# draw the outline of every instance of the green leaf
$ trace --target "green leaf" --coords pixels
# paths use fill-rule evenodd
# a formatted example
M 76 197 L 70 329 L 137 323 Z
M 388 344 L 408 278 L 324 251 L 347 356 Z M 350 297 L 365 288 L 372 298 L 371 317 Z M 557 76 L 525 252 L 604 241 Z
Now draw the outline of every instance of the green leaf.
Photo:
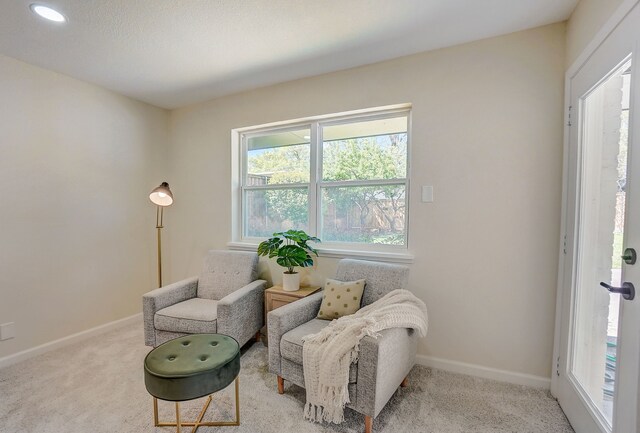
M 303 267 L 311 266 L 313 264 L 313 260 L 311 258 L 304 249 L 296 245 L 286 245 L 279 249 L 278 256 L 276 261 L 279 265 L 284 267 L 291 268 L 298 266 Z
M 257 251 L 259 256 L 268 256 L 270 258 L 274 257 L 278 255 L 278 250 L 280 246 L 283 242 L 280 238 L 274 237 L 260 243 Z

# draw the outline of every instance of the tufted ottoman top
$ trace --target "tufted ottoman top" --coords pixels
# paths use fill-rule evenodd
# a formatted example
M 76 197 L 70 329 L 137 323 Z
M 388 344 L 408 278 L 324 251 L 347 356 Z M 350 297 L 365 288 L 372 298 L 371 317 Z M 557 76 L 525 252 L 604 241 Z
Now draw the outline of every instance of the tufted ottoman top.
M 147 355 L 144 362 L 145 384 L 149 393 L 155 397 L 170 401 L 183 401 L 206 396 L 226 387 L 237 377 L 240 369 L 240 355 L 239 346 L 236 340 L 228 336 L 220 334 L 193 334 L 171 340 L 155 348 Z

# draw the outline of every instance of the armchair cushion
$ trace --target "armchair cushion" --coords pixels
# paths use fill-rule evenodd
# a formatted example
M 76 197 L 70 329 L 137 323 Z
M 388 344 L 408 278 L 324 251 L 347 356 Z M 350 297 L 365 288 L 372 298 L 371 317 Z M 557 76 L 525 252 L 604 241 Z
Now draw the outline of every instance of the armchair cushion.
M 280 342 L 280 351 L 283 358 L 302 366 L 303 362 L 303 337 L 308 335 L 317 333 L 332 322 L 325 320 L 317 319 L 313 319 L 305 323 L 284 334 Z M 355 383 L 357 378 L 357 362 L 350 365 L 349 376 L 349 383 Z
M 197 296 L 200 298 L 220 300 L 229 294 L 247 285 L 258 278 L 258 254 L 251 252 L 225 251 L 210 250 L 205 258 L 203 268 L 198 281 Z
M 160 310 L 155 314 L 154 320 L 155 328 L 159 330 L 166 331 L 188 333 L 216 333 L 217 329 L 217 307 L 218 301 L 198 298 L 193 298 L 175 304 Z

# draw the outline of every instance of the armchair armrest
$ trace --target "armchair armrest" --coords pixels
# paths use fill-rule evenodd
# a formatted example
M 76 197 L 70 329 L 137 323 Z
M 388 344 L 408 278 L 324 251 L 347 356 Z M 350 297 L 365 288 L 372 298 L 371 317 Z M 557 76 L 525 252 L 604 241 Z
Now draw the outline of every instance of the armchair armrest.
M 382 409 L 415 364 L 419 333 L 415 330 L 404 328 L 391 328 L 382 331 L 378 338 L 367 336 L 361 340 L 360 346 L 356 386 L 357 388 L 356 411 L 375 418 Z
M 269 371 L 280 376 L 281 368 L 280 341 L 283 335 L 289 331 L 315 318 L 317 315 L 322 301 L 323 291 L 319 292 L 273 310 L 269 312 L 267 317 L 268 327 L 269 355 Z
M 263 326 L 264 318 L 264 292 L 267 284 L 265 280 L 257 280 L 231 293 L 220 300 L 217 305 L 217 328 L 218 332 L 233 337 L 242 345 L 252 337 Z
M 196 297 L 198 281 L 198 277 L 192 277 L 177 282 L 151 291 L 143 295 L 143 312 L 144 324 L 145 344 L 151 346 L 155 346 L 155 339 L 154 316 L 157 311 L 180 302 Z

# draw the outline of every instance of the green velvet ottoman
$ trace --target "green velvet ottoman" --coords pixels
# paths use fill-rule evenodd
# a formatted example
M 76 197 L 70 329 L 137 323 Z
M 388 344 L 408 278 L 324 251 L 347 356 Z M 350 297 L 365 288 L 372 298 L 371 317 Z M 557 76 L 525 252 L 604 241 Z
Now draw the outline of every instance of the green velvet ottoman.
M 240 364 L 240 356 L 239 345 L 235 339 L 221 334 L 193 334 L 168 341 L 150 351 L 144 361 L 145 384 L 148 392 L 154 397 L 154 418 L 155 426 L 175 426 L 179 433 L 182 426 L 193 426 L 192 433 L 202 426 L 220 426 L 239 425 L 239 397 L 238 393 Z M 212 399 L 211 394 L 227 387 L 235 378 L 235 400 L 236 416 L 234 421 L 201 422 Z M 193 422 L 181 422 L 180 415 L 179 402 L 209 396 L 197 420 Z M 176 423 L 158 422 L 158 399 L 175 402 Z

